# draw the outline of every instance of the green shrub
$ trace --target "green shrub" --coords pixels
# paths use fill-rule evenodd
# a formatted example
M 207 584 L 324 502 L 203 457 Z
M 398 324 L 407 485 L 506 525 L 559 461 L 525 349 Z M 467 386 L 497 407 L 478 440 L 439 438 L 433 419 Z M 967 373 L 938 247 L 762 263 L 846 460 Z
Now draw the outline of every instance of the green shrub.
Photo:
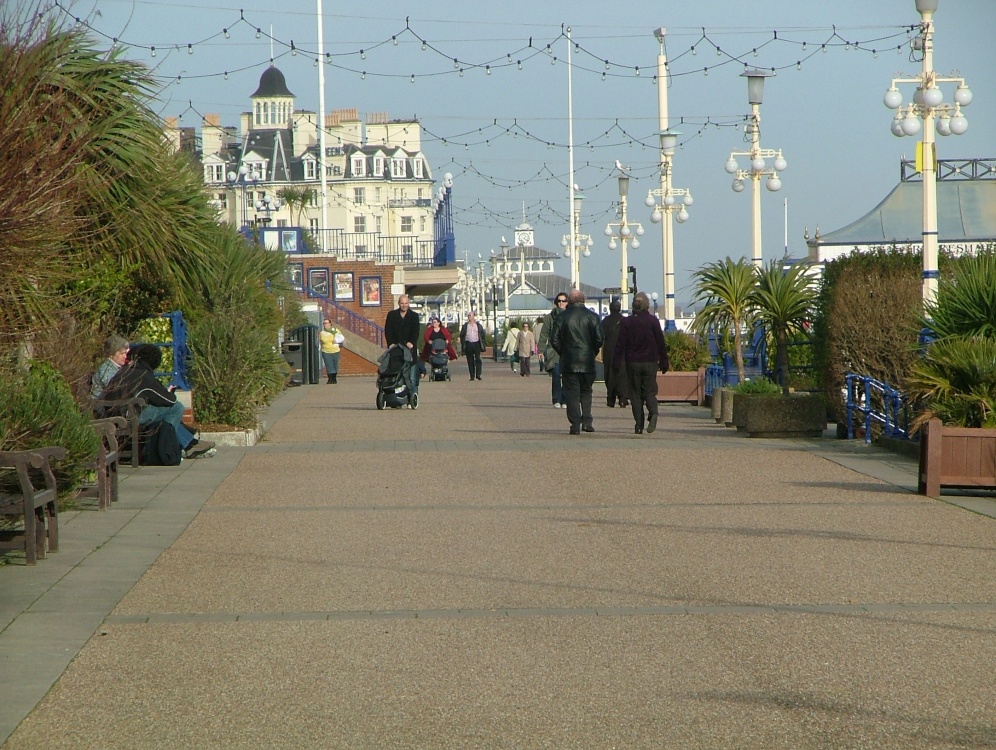
M 912 398 L 925 406 L 914 422 L 914 427 L 918 428 L 932 417 L 938 417 L 948 426 L 996 428 L 996 339 L 984 337 L 959 337 L 955 336 L 933 342 L 928 348 L 925 356 L 914 368 L 909 380 Z
M 190 328 L 191 371 L 194 389 L 194 412 L 200 423 L 250 428 L 257 424 L 259 410 L 269 404 L 283 388 L 287 378 L 286 363 L 275 349 L 276 337 L 264 328 L 260 328 L 243 308 L 216 311 L 204 317 Z
M 760 378 L 742 381 L 733 388 L 734 392 L 742 394 L 767 395 L 776 395 L 782 393 L 782 388 L 777 384 L 765 378 Z
M 39 362 L 31 362 L 29 372 L 22 372 L 9 363 L 0 366 L 0 450 L 9 451 L 27 450 L 50 446 L 60 446 L 67 450 L 64 461 L 52 462 L 60 496 L 64 497 L 73 494 L 84 478 L 86 471 L 85 467 L 96 455 L 98 444 L 88 416 L 84 415 L 75 401 L 69 386 L 59 373 L 49 366 Z M 0 489 L 12 489 L 18 487 L 16 478 L 10 472 L 0 475 Z M 40 475 L 32 480 L 41 481 Z
M 680 331 L 669 331 L 664 334 L 665 341 L 668 349 L 669 362 L 671 371 L 693 371 L 710 363 L 711 359 L 709 352 L 708 345 L 697 337 Z

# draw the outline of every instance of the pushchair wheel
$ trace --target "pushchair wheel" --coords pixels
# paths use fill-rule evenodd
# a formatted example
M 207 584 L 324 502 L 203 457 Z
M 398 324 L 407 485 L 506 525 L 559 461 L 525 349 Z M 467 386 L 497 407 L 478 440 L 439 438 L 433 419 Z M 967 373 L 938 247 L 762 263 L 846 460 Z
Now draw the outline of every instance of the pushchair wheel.
M 376 406 L 378 410 L 385 410 L 385 397 L 383 393 L 379 392 L 376 397 Z
M 412 393 L 409 398 L 409 408 L 413 410 L 417 409 L 419 405 L 419 398 L 418 393 Z

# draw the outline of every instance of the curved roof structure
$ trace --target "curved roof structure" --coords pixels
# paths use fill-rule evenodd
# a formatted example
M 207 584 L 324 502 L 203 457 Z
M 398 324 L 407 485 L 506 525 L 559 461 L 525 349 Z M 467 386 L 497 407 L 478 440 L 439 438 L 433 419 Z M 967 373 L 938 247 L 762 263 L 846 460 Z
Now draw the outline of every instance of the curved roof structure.
M 287 87 L 285 78 L 282 72 L 272 65 L 264 71 L 260 78 L 259 85 L 256 91 L 252 94 L 252 98 L 261 97 L 293 97 L 294 95 Z

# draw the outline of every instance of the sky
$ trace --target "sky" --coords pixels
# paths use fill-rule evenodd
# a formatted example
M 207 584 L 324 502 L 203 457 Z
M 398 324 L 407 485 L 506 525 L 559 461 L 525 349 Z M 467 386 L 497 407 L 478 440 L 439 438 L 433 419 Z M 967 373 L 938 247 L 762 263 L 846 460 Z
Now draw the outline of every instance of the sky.
M 356 108 L 360 113 L 385 112 L 392 118 L 417 117 L 424 129 L 422 147 L 438 184 L 451 172 L 458 256 L 472 263 L 489 257 L 523 220 L 534 226 L 536 246 L 556 253 L 569 230 L 569 124 L 573 126 L 575 181 L 583 193 L 581 233 L 592 235 L 591 257 L 581 260 L 581 281 L 600 287 L 620 286 L 620 253 L 608 249 L 605 224 L 617 221 L 616 160 L 628 168 L 631 178 L 628 219 L 644 225 L 640 248 L 629 252 L 628 263 L 637 267 L 639 289 L 663 294 L 661 233 L 643 202 L 648 189 L 659 188 L 657 57 L 656 27 L 666 27 L 670 127 L 682 132 L 673 164 L 673 185 L 691 191 L 690 220 L 674 227 L 676 294 L 679 311 L 692 300 L 691 274 L 707 262 L 751 255 L 751 188 L 735 194 L 724 166 L 733 150 L 747 150 L 743 121 L 749 111 L 745 67 L 777 70 L 767 81 L 761 111 L 761 147 L 781 150 L 788 164 L 779 193 L 762 190 L 763 258 L 789 256 L 805 257 L 804 231 L 827 233 L 850 224 L 875 207 L 899 181 L 900 158 L 914 158 L 916 139 L 894 137 L 882 98 L 893 77 L 913 77 L 921 70 L 908 45 L 920 18 L 913 0 L 706 0 L 668 4 L 638 0 L 615 3 L 526 1 L 452 3 L 447 1 L 340 3 L 324 0 L 325 109 Z M 151 107 L 162 116 L 179 116 L 181 126 L 199 126 L 202 114 L 219 113 L 223 124 L 236 125 L 271 58 L 284 75 L 299 108 L 319 110 L 317 0 L 168 2 L 127 0 L 61 0 L 53 13 L 68 24 L 79 18 L 101 46 L 121 45 L 125 56 L 149 64 L 162 84 Z M 965 78 L 974 95 L 967 134 L 939 139 L 939 158 L 996 158 L 996 52 L 990 31 L 996 23 L 996 0 L 939 0 L 935 21 L 935 71 Z M 912 98 L 913 84 L 899 84 L 905 102 Z M 569 276 L 569 261 L 558 261 L 558 273 Z M 568 109 L 568 70 L 574 106 Z M 953 84 L 945 84 L 945 100 L 950 102 Z

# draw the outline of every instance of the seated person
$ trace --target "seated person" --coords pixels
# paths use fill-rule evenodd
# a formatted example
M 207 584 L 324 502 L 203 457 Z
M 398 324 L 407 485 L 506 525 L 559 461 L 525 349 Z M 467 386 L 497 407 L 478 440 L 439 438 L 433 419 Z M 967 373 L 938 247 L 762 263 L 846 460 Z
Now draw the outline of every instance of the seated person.
M 448 329 L 442 325 L 439 317 L 433 317 L 429 322 L 424 335 L 424 343 L 420 357 L 423 362 L 428 362 L 432 352 L 432 342 L 438 339 L 444 340 L 446 344 L 446 353 L 449 360 L 454 360 L 458 358 L 452 344 L 452 336 Z
M 159 347 L 151 344 L 140 344 L 130 351 L 128 361 L 111 380 L 104 392 L 104 399 L 114 400 L 138 397 L 146 402 L 139 415 L 139 424 L 149 424 L 156 421 L 162 421 L 171 424 L 176 432 L 178 444 L 185 458 L 209 457 L 216 454 L 215 442 L 197 439 L 182 423 L 184 408 L 173 392 L 173 385 L 166 389 L 154 375 L 163 357 Z
M 119 370 L 126 363 L 129 350 L 129 343 L 123 338 L 116 334 L 110 336 L 105 340 L 103 350 L 106 358 L 96 371 L 91 382 L 91 398 L 95 400 L 103 398 L 103 394 L 109 383 Z

